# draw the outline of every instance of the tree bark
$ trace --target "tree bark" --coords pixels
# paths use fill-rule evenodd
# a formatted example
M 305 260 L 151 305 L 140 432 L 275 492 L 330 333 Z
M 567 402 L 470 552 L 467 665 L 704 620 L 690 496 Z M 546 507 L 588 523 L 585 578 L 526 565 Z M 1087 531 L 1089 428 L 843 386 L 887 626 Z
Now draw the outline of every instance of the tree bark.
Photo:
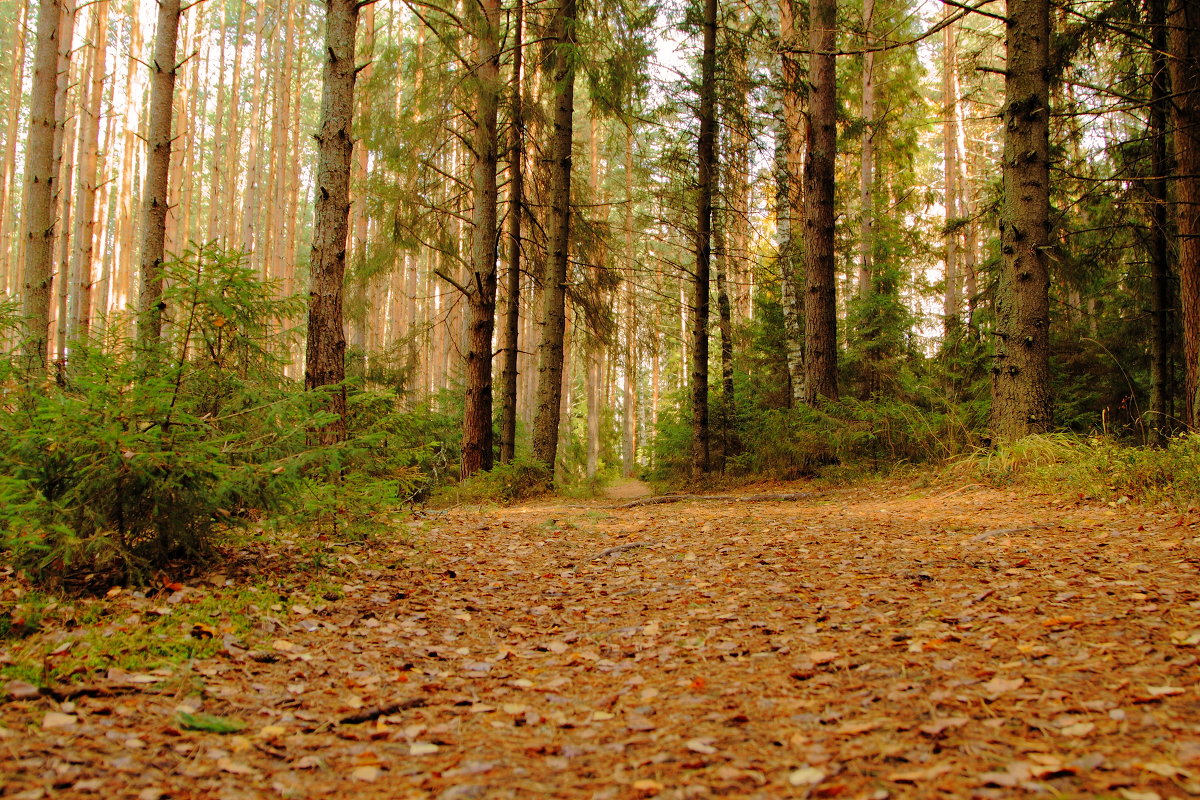
M 345 377 L 345 338 L 342 304 L 349 216 L 349 181 L 353 145 L 351 134 L 355 72 L 355 39 L 359 8 L 356 0 L 326 0 L 326 27 L 321 122 L 316 138 L 318 146 L 317 181 L 312 250 L 310 259 L 311 281 L 307 326 L 305 377 L 305 389 L 341 384 Z M 333 443 L 345 439 L 346 393 L 343 385 L 332 393 L 330 411 L 340 418 L 319 433 L 321 443 Z
M 713 193 L 717 163 L 716 142 L 716 92 L 715 79 L 717 0 L 705 0 L 704 10 L 699 117 L 697 223 L 695 238 L 695 270 L 692 309 L 692 372 L 691 389 L 692 411 L 692 475 L 699 476 L 710 470 L 709 396 L 708 380 L 711 236 Z
M 24 216 L 25 257 L 23 283 L 22 312 L 28 326 L 22 351 L 31 367 L 44 365 L 48 359 L 51 288 L 53 277 L 54 244 L 56 233 L 55 190 L 57 182 L 54 164 L 55 110 L 60 4 L 57 0 L 39 0 L 30 112 L 30 130 L 26 150 Z
M 553 76 L 555 103 L 552 138 L 549 156 L 551 167 L 550 192 L 550 221 L 547 240 L 547 255 L 541 293 L 539 320 L 542 330 L 538 350 L 538 384 L 533 435 L 533 456 L 552 471 L 557 457 L 564 362 L 565 302 L 569 255 L 569 222 L 575 75 L 576 19 L 576 0 L 562 0 L 554 18 L 552 38 L 556 43 Z
M 107 47 L 109 2 L 101 2 L 94 5 L 91 32 L 91 55 L 85 86 L 85 98 L 82 104 L 82 122 L 80 131 L 78 180 L 71 269 L 71 298 L 69 311 L 68 338 L 87 335 L 90 327 L 94 244 L 96 225 L 96 201 L 99 181 L 98 154 Z
M 518 361 L 520 337 L 520 299 L 524 178 L 524 121 L 522 88 L 524 0 L 516 0 L 515 10 L 512 79 L 510 104 L 512 117 L 510 155 L 509 233 L 506 284 L 507 301 L 504 325 L 504 351 L 501 384 L 500 461 L 509 464 L 515 458 L 516 440 L 518 384 Z
M 480 0 L 475 12 L 475 39 L 477 62 L 475 70 L 476 100 L 472 148 L 473 152 L 472 274 L 467 293 L 469 312 L 469 333 L 466 360 L 467 382 L 464 414 L 461 474 L 465 478 L 481 470 L 490 470 L 493 464 L 492 389 L 492 342 L 495 325 L 497 284 L 497 167 L 498 135 L 497 120 L 501 85 L 499 75 L 499 46 L 500 0 Z
M 0 252 L 0 289 L 11 295 L 15 295 L 19 284 L 17 277 L 19 269 L 16 260 L 20 249 L 15 231 L 10 236 L 10 228 L 20 223 L 18 218 L 12 211 L 14 204 L 11 199 L 14 190 L 17 144 L 19 135 L 21 103 L 16 99 L 21 96 L 24 77 L 26 37 L 26 21 L 29 9 L 29 3 L 22 3 L 18 6 L 16 24 L 13 28 L 10 48 L 11 68 L 6 89 L 9 100 L 6 111 L 5 134 L 5 144 L 0 164 L 0 239 L 5 243 Z
M 172 110 L 176 73 L 176 54 L 181 5 L 180 0 L 158 0 L 158 18 L 151 72 L 151 92 L 148 139 L 149 149 L 143 195 L 144 209 L 140 271 L 139 316 L 138 335 L 139 343 L 144 346 L 157 341 L 161 335 L 164 306 L 161 301 L 163 286 L 163 269 L 168 203 L 168 187 L 172 142 Z
M 637 426 L 637 373 L 638 365 L 636 291 L 634 279 L 636 262 L 634 230 L 633 168 L 634 133 L 631 122 L 626 135 L 624 164 L 625 176 L 625 257 L 627 268 L 625 283 L 624 348 L 623 382 L 622 386 L 623 408 L 622 463 L 624 477 L 632 477 L 636 474 Z
M 805 396 L 804 347 L 803 336 L 804 298 L 799 288 L 804 247 L 800 227 L 804 206 L 804 151 L 806 135 L 803 112 L 804 75 L 795 51 L 799 46 L 798 15 L 794 0 L 779 0 L 781 55 L 782 107 L 776 157 L 778 247 L 789 386 L 789 402 L 793 405 L 802 404 Z
M 1152 287 L 1151 328 L 1151 388 L 1149 425 L 1153 442 L 1160 445 L 1170 433 L 1170 423 L 1167 398 L 1171 395 L 1170 355 L 1172 340 L 1171 309 L 1171 280 L 1167 226 L 1168 204 L 1166 175 L 1169 169 L 1167 150 L 1167 120 L 1170 109 L 1167 58 L 1166 0 L 1147 0 L 1152 41 L 1151 62 L 1151 103 L 1149 111 L 1149 135 L 1151 142 L 1151 177 L 1146 186 L 1150 199 L 1149 255 Z
M 1167 23 L 1170 57 L 1175 162 L 1174 197 L 1178 243 L 1178 267 L 1180 275 L 1180 309 L 1183 323 L 1185 374 L 1185 422 L 1191 428 L 1196 429 L 1200 412 L 1200 10 L 1187 0 L 1169 0 Z
M 871 293 L 874 270 L 875 174 L 875 133 L 876 129 L 875 66 L 874 39 L 871 33 L 874 21 L 874 0 L 863 0 L 864 47 L 861 104 L 864 129 L 861 138 L 860 190 L 860 212 L 859 263 L 857 279 L 857 295 L 866 299 Z
M 944 48 L 942 69 L 943 111 L 944 205 L 945 222 L 944 241 L 944 267 L 943 326 L 947 339 L 957 329 L 959 321 L 959 287 L 960 283 L 959 266 L 959 233 L 955 227 L 960 216 L 959 206 L 958 123 L 959 118 L 956 75 L 957 67 L 957 26 L 951 22 L 943 31 Z M 957 12 L 953 7 L 945 6 L 945 15 L 949 16 Z
M 836 152 L 836 84 L 835 80 L 836 0 L 814 0 L 811 7 L 810 34 L 810 108 L 805 173 L 805 262 L 806 282 L 804 300 L 805 329 L 804 346 L 805 401 L 814 406 L 820 397 L 838 398 L 837 372 L 836 303 L 834 236 L 834 171 Z
M 1008 6 L 1006 96 L 1002 111 L 1005 139 L 1002 169 L 1003 195 L 1000 227 L 1002 266 L 996 302 L 997 332 L 992 387 L 992 430 L 995 441 L 1010 441 L 1049 429 L 1051 422 L 1051 398 L 1049 376 L 1049 277 L 1046 251 L 1049 245 L 1049 183 L 1048 160 L 1050 10 L 1048 0 L 1011 0 Z

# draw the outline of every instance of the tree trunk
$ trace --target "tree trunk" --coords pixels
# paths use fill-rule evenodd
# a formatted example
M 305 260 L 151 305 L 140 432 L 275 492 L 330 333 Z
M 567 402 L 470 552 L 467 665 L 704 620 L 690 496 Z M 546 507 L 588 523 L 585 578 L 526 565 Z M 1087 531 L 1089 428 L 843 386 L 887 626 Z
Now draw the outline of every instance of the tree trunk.
M 60 4 L 57 0 L 39 0 L 30 113 L 30 131 L 26 150 L 24 216 L 25 258 L 23 284 L 22 313 L 26 320 L 27 332 L 22 351 L 31 367 L 44 365 L 48 358 L 51 290 L 56 229 L 55 194 L 57 179 L 54 166 L 55 110 Z
M 811 89 L 807 157 L 805 167 L 805 194 L 806 280 L 804 306 L 805 324 L 805 401 L 814 406 L 820 397 L 838 398 L 834 232 L 834 171 L 836 152 L 836 84 L 835 80 L 836 0 L 814 0 L 811 7 L 810 36 L 811 57 L 810 68 Z
M 469 312 L 469 337 L 466 358 L 466 383 L 461 474 L 465 478 L 481 470 L 490 470 L 493 464 L 492 389 L 492 342 L 495 325 L 497 282 L 497 164 L 498 136 L 497 121 L 500 91 L 499 64 L 500 0 L 482 0 L 478 5 L 475 34 L 477 63 L 475 71 L 476 93 L 473 140 L 472 278 L 467 293 Z
M 1167 21 L 1170 61 L 1175 157 L 1174 201 L 1178 238 L 1178 267 L 1180 275 L 1180 309 L 1183 325 L 1185 373 L 1185 422 L 1191 428 L 1197 427 L 1200 410 L 1200 9 L 1187 0 L 1169 0 Z
M 1167 153 L 1167 120 L 1170 107 L 1167 62 L 1166 0 L 1148 0 L 1152 42 L 1151 63 L 1151 103 L 1149 111 L 1149 135 L 1151 142 L 1151 178 L 1147 183 L 1150 205 L 1149 255 L 1152 287 L 1151 328 L 1151 389 L 1149 421 L 1152 440 L 1157 444 L 1163 443 L 1171 430 L 1166 400 L 1171 394 L 1170 352 L 1172 335 L 1171 314 L 1171 281 L 1167 227 L 1167 188 L 1166 177 L 1169 167 Z
M 6 111 L 4 152 L 0 162 L 0 239 L 4 244 L 0 251 L 0 290 L 10 295 L 16 295 L 19 283 L 17 276 L 18 236 L 14 233 L 10 235 L 10 227 L 19 224 L 19 219 L 12 212 L 14 204 L 11 199 L 14 190 L 17 144 L 19 135 L 22 86 L 24 78 L 26 35 L 26 20 L 29 8 L 29 3 L 19 3 L 16 24 L 12 30 L 10 57 L 12 64 L 5 95 L 9 98 Z
M 71 299 L 69 306 L 68 339 L 86 335 L 90 326 L 94 244 L 96 225 L 96 203 L 99 180 L 98 165 L 98 154 L 107 47 L 109 2 L 94 5 L 91 32 L 91 57 L 85 82 L 85 98 L 82 104 L 82 121 L 80 133 L 78 179 L 71 274 Z
M 944 331 L 947 338 L 957 329 L 959 321 L 959 233 L 956 227 L 960 213 L 959 209 L 958 122 L 959 118 L 956 75 L 957 67 L 957 26 L 951 22 L 943 31 L 944 48 L 942 69 L 943 109 L 944 205 L 945 220 L 944 243 L 944 274 L 945 288 L 943 300 Z M 945 6 L 945 14 L 949 16 L 957 12 L 953 7 Z
M 699 118 L 697 224 L 695 242 L 696 257 L 692 309 L 692 456 L 691 465 L 693 477 L 701 475 L 710 470 L 709 393 L 708 380 L 711 234 L 713 193 L 717 163 L 716 144 L 716 90 L 715 81 L 717 0 L 705 0 L 704 11 Z
M 623 422 L 622 453 L 623 475 L 632 478 L 636 472 L 637 385 L 636 381 L 638 365 L 637 333 L 638 328 L 635 281 L 636 252 L 634 232 L 633 167 L 634 135 L 632 123 L 627 131 L 625 150 L 625 257 L 627 268 L 625 286 L 623 393 Z
M 601 407 L 603 394 L 601 385 L 604 374 L 605 352 L 602 346 L 594 342 L 590 342 L 587 348 L 585 379 L 585 391 L 587 407 L 586 426 L 586 452 L 585 475 L 589 480 L 595 478 L 599 468 Z
M 520 302 L 524 165 L 524 132 L 522 84 L 524 0 L 516 0 L 513 36 L 514 40 L 511 95 L 510 99 L 512 122 L 511 131 L 508 259 L 506 282 L 507 301 L 504 325 L 504 356 L 501 379 L 500 461 L 508 464 L 515 458 L 517 417 Z
M 163 286 L 162 263 L 163 265 L 168 205 L 168 186 L 172 141 L 172 110 L 176 73 L 176 50 L 181 7 L 180 0 L 158 0 L 159 11 L 151 72 L 151 92 L 148 140 L 149 148 L 143 197 L 144 207 L 140 276 L 138 340 L 144 346 L 158 340 L 161 334 L 164 307 L 161 301 Z
M 569 224 L 576 44 L 576 0 L 563 0 L 555 13 L 552 38 L 556 42 L 553 75 L 555 94 L 554 127 L 549 156 L 551 167 L 550 192 L 550 220 L 547 241 L 547 255 L 541 297 L 539 319 L 542 329 L 538 350 L 538 384 L 533 436 L 533 454 L 535 459 L 553 471 L 557 455 L 564 360 L 565 304 L 569 251 Z
M 803 327 L 804 301 L 802 292 L 798 291 L 803 245 L 799 223 L 804 206 L 804 145 L 806 137 L 803 112 L 804 75 L 795 51 L 799 46 L 799 38 L 795 0 L 779 0 L 781 53 L 782 113 L 776 147 L 778 249 L 780 262 L 781 302 L 783 309 L 789 385 L 789 402 L 794 405 L 802 404 L 805 394 Z
M 864 129 L 861 138 L 860 193 L 860 215 L 859 266 L 857 280 L 857 295 L 864 299 L 871 294 L 874 269 L 874 233 L 875 211 L 874 187 L 875 183 L 875 132 L 876 128 L 875 87 L 875 54 L 872 50 L 874 39 L 871 33 L 874 20 L 874 0 L 863 0 L 864 48 L 862 86 L 862 113 Z
M 1005 142 L 1002 168 L 1003 194 L 1000 228 L 1002 266 L 996 302 L 997 334 L 992 387 L 992 431 L 997 441 L 1010 441 L 1047 430 L 1051 423 L 1051 398 L 1049 380 L 1049 278 L 1046 250 L 1049 245 L 1049 180 L 1048 167 L 1049 67 L 1050 13 L 1048 0 L 1011 0 L 1008 7 L 1006 93 L 1002 116 L 1005 128 Z
M 307 327 L 305 379 L 305 389 L 341 384 L 345 377 L 345 340 L 342 305 L 348 230 L 350 169 L 353 146 L 351 130 L 355 76 L 355 36 L 358 19 L 358 0 L 326 0 L 326 26 L 321 121 L 316 137 L 318 148 L 317 184 L 312 249 L 310 260 L 311 282 Z M 330 411 L 340 418 L 319 433 L 321 443 L 333 443 L 345 439 L 346 394 L 343 386 L 332 394 Z

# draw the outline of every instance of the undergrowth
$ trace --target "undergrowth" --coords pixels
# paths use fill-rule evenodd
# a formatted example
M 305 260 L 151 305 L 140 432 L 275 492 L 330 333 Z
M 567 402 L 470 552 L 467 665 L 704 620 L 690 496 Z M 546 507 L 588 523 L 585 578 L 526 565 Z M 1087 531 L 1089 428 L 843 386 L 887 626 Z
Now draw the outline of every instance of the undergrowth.
M 241 526 L 261 530 L 302 529 L 321 535 L 360 539 L 394 526 L 405 499 L 423 479 L 429 447 L 423 414 L 402 408 L 397 392 L 350 387 L 349 438 L 343 444 L 315 446 L 311 433 L 332 421 L 325 392 L 307 390 L 283 373 L 298 336 L 293 321 L 303 317 L 304 298 L 279 296 L 276 284 L 259 279 L 242 257 L 204 245 L 165 265 L 164 330 L 160 340 L 146 344 L 135 339 L 136 319 L 123 314 L 100 320 L 86 337 L 70 342 L 67 359 L 50 376 L 42 365 L 29 365 L 15 351 L 0 358 L 0 558 L 42 583 L 103 590 L 116 583 L 143 584 L 168 563 L 199 563 L 212 556 L 215 538 Z M 14 342 L 22 331 L 11 304 L 0 309 L 0 334 Z
M 1028 437 L 955 460 L 945 470 L 946 476 L 998 485 L 1024 483 L 1057 493 L 1069 492 L 1097 499 L 1126 498 L 1148 504 L 1165 502 L 1188 508 L 1200 503 L 1200 435 L 1185 434 L 1172 438 L 1161 448 L 1132 446 L 1104 436 L 1053 433 Z

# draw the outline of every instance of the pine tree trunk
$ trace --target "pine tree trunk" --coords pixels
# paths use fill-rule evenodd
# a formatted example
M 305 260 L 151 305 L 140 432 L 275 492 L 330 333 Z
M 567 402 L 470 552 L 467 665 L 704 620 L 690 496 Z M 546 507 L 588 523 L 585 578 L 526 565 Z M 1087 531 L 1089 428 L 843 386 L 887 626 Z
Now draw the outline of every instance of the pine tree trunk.
M 326 0 L 326 26 L 321 121 L 317 136 L 318 152 L 317 185 L 312 250 L 310 259 L 311 281 L 307 327 L 305 389 L 341 384 L 345 377 L 345 340 L 342 305 L 349 216 L 349 182 L 353 143 L 351 137 L 355 75 L 355 36 L 358 19 L 358 0 Z M 330 410 L 340 418 L 319 433 L 323 444 L 345 439 L 346 394 L 343 386 L 332 394 Z
M 874 20 L 874 0 L 864 0 L 863 11 L 863 24 L 865 29 L 862 86 L 862 112 L 864 128 L 861 139 L 860 188 L 860 215 L 859 266 L 857 280 L 857 293 L 862 299 L 871 295 L 874 270 L 874 233 L 875 211 L 874 187 L 875 181 L 875 133 L 876 125 L 875 80 L 875 54 L 871 49 L 874 45 L 874 38 L 871 33 Z
M 16 24 L 12 30 L 10 57 L 12 62 L 6 94 L 8 99 L 5 127 L 5 142 L 3 157 L 0 161 L 0 239 L 3 243 L 0 253 L 0 290 L 14 296 L 19 285 L 17 278 L 18 235 L 10 234 L 10 228 L 19 222 L 16 215 L 12 214 L 17 145 L 19 135 L 22 88 L 24 77 L 26 34 L 26 19 L 29 7 L 29 3 L 19 3 Z
M 625 284 L 624 335 L 622 460 L 624 477 L 632 477 L 636 473 L 637 385 L 638 355 L 637 340 L 638 324 L 636 304 L 635 268 L 637 261 L 634 233 L 633 164 L 634 132 L 631 124 L 627 132 L 624 164 L 625 176 L 625 259 L 627 266 Z
M 805 352 L 804 361 L 806 402 L 815 405 L 820 397 L 838 398 L 834 233 L 834 169 L 836 154 L 836 85 L 835 80 L 836 0 L 814 0 L 811 7 L 810 44 L 811 49 L 810 78 L 811 86 L 809 123 L 805 170 L 805 262 L 806 282 L 804 300 L 805 332 Z
M 586 430 L 586 454 L 585 475 L 589 480 L 595 478 L 598 472 L 600 445 L 600 411 L 603 393 L 601 385 L 604 373 L 605 354 L 603 349 L 592 343 L 586 360 L 585 389 L 587 407 Z
M 497 283 L 497 207 L 498 109 L 501 85 L 499 75 L 500 0 L 481 0 L 474 21 L 477 64 L 475 69 L 476 93 L 473 139 L 473 197 L 471 258 L 472 274 L 467 293 L 469 312 L 469 332 L 466 359 L 466 393 L 464 413 L 461 475 L 465 478 L 480 470 L 490 470 L 493 464 L 492 389 L 492 344 L 495 322 Z
M 1146 183 L 1150 201 L 1149 255 L 1152 287 L 1151 328 L 1151 390 L 1149 420 L 1152 441 L 1157 444 L 1163 443 L 1171 430 L 1166 399 L 1171 395 L 1170 353 L 1172 341 L 1171 306 L 1171 281 L 1167 225 L 1168 206 L 1166 177 L 1169 167 L 1167 153 L 1167 121 L 1170 108 L 1167 59 L 1166 0 L 1147 0 L 1152 41 L 1151 64 L 1151 103 L 1149 111 L 1149 135 L 1151 148 L 1151 179 Z
M 69 304 L 68 339 L 85 336 L 90 328 L 94 245 L 96 226 L 96 204 L 99 180 L 98 165 L 98 154 L 107 47 L 109 2 L 93 5 L 90 35 L 91 43 L 91 56 L 84 81 L 84 99 L 81 105 L 82 119 L 79 137 L 78 179 L 71 270 L 71 298 Z
M 948 338 L 957 328 L 959 321 L 959 233 L 955 228 L 961 215 L 959 204 L 960 189 L 958 183 L 959 116 L 956 75 L 957 69 L 957 26 L 951 22 L 943 31 L 944 50 L 943 55 L 943 112 L 944 204 L 946 225 L 944 235 L 944 275 L 945 287 L 943 303 L 944 330 Z M 948 17 L 957 11 L 946 5 L 945 13 Z
M 1002 267 L 996 301 L 997 335 L 992 387 L 992 431 L 996 441 L 1010 441 L 1047 430 L 1051 423 L 1051 398 L 1049 380 L 1049 278 L 1046 250 L 1049 245 L 1049 175 L 1048 168 L 1049 66 L 1050 13 L 1048 0 L 1010 0 L 1008 8 L 1006 94 L 1002 115 L 1005 128 L 1001 230 Z
M 501 375 L 500 461 L 508 464 L 515 458 L 517 412 L 521 261 L 524 167 L 524 133 L 522 88 L 524 0 L 516 0 L 513 34 L 514 38 L 511 98 L 511 139 L 509 168 L 510 172 L 508 264 L 506 279 L 507 301 L 504 325 L 503 365 Z
M 1194 430 L 1200 422 L 1200 286 L 1200 9 L 1187 0 L 1169 0 L 1167 20 L 1173 113 L 1175 168 L 1174 197 L 1178 242 L 1178 267 L 1180 275 L 1180 310 L 1183 325 L 1185 374 L 1185 423 Z
M 30 130 L 26 150 L 24 216 L 25 257 L 23 283 L 22 312 L 28 327 L 22 351 L 31 367 L 44 365 L 48 359 L 51 290 L 56 229 L 55 200 L 56 175 L 54 165 L 55 107 L 60 7 L 58 0 L 39 0 L 30 112 Z
M 691 384 L 692 442 L 691 470 L 694 476 L 702 475 L 710 470 L 709 391 L 708 380 L 711 235 L 714 184 L 717 164 L 716 143 L 716 95 L 715 76 L 717 0 L 705 0 L 704 12 L 699 115 L 697 225 L 695 239 L 695 270 L 692 303 L 692 380 Z
M 118 307 L 128 302 L 133 294 L 135 220 L 133 207 L 135 190 L 134 179 L 140 136 L 140 122 L 141 102 L 128 101 L 124 110 L 124 126 L 122 132 L 122 153 L 120 162 L 116 169 L 119 179 L 117 191 L 117 216 L 109 276 L 111 292 Z M 126 65 L 125 98 L 140 98 L 143 93 L 142 77 L 145 60 L 143 32 L 139 20 L 140 0 L 129 0 L 130 46 Z
M 151 72 L 151 94 L 148 139 L 149 149 L 143 195 L 144 213 L 140 267 L 140 279 L 138 339 L 143 346 L 158 340 L 161 334 L 164 307 L 161 301 L 163 286 L 162 267 L 164 256 L 168 202 L 168 179 L 171 159 L 172 137 L 172 111 L 176 73 L 176 54 L 181 5 L 180 0 L 158 0 L 158 18 Z
M 565 304 L 569 254 L 569 224 L 575 73 L 575 36 L 576 0 L 562 0 L 554 18 L 552 38 L 556 43 L 553 73 L 555 108 L 549 157 L 551 166 L 550 195 L 550 221 L 547 240 L 547 255 L 541 297 L 539 320 L 542 330 L 538 350 L 538 383 L 533 436 L 533 456 L 552 471 L 557 459 L 564 365 Z

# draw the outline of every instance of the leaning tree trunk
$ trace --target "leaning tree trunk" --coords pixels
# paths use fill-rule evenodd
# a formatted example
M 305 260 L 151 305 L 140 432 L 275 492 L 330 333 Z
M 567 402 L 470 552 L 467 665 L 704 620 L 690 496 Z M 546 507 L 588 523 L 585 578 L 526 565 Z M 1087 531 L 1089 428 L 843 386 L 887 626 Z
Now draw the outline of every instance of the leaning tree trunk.
M 992 432 L 996 441 L 1008 441 L 1047 430 L 1051 423 L 1051 399 L 1049 375 L 1049 277 L 1046 250 L 1049 244 L 1049 183 L 1048 162 L 1050 1 L 1046 0 L 1008 0 L 1006 95 L 1002 115 L 1006 131 L 1002 169 L 1003 195 L 1000 226 L 1002 266 L 996 301 L 997 335 L 992 386 Z
M 56 228 L 55 201 L 55 174 L 53 152 L 55 128 L 55 106 L 60 4 L 55 0 L 39 0 L 30 113 L 30 132 L 26 150 L 24 220 L 25 252 L 22 309 L 28 328 L 22 352 L 32 366 L 46 364 L 48 357 L 51 289 Z
M 162 303 L 163 281 L 162 266 L 164 257 L 168 203 L 168 179 L 170 167 L 172 140 L 172 110 L 176 73 L 177 36 L 181 11 L 180 0 L 160 0 L 153 58 L 148 139 L 149 149 L 145 179 L 140 279 L 138 339 L 143 346 L 160 339 L 164 307 Z
M 834 232 L 834 171 L 836 151 L 836 85 L 835 80 L 836 0 L 814 0 L 811 7 L 810 36 L 810 108 L 804 197 L 806 249 L 805 253 L 804 348 L 805 401 L 815 405 L 820 397 L 838 398 Z
M 696 257 L 693 294 L 691 395 L 692 405 L 692 474 L 698 476 L 710 470 L 710 455 L 708 363 L 709 343 L 711 233 L 714 176 L 717 164 L 716 147 L 716 105 L 715 68 L 717 0 L 705 0 L 704 11 L 699 118 L 697 224 L 695 238 Z
M 345 337 L 342 305 L 349 217 L 349 190 L 352 150 L 351 127 L 353 108 L 355 38 L 359 7 L 357 0 L 326 0 L 326 29 L 321 122 L 316 138 L 318 146 L 317 186 L 312 249 L 310 260 L 311 282 L 307 327 L 305 374 L 306 390 L 338 384 L 331 397 L 330 411 L 339 418 L 319 433 L 321 443 L 334 443 L 345 439 L 346 393 L 342 383 L 345 377 Z
M 509 464 L 515 457 L 516 428 L 517 416 L 520 297 L 524 164 L 524 123 L 522 97 L 522 79 L 524 0 L 517 0 L 515 9 L 511 101 L 511 127 L 508 271 L 506 277 L 507 302 L 504 324 L 504 352 L 501 380 L 500 461 Z
M 538 352 L 538 381 L 533 436 L 533 456 L 549 470 L 553 471 L 557 455 L 562 394 L 562 377 L 564 365 L 565 304 L 569 249 L 569 210 L 572 156 L 576 38 L 575 34 L 576 0 L 563 0 L 555 15 L 553 39 L 556 43 L 552 84 L 555 88 L 554 130 L 550 148 L 550 217 L 547 240 L 547 255 L 541 295 L 539 322 L 542 328 Z
M 466 357 L 466 387 L 461 464 L 462 477 L 468 477 L 481 470 L 490 470 L 493 462 L 492 395 L 492 341 L 495 325 L 497 282 L 497 120 L 500 91 L 499 70 L 499 0 L 482 0 L 477 11 L 475 42 L 478 62 L 475 69 L 476 95 L 473 141 L 472 281 L 467 290 L 469 313 L 469 333 Z

